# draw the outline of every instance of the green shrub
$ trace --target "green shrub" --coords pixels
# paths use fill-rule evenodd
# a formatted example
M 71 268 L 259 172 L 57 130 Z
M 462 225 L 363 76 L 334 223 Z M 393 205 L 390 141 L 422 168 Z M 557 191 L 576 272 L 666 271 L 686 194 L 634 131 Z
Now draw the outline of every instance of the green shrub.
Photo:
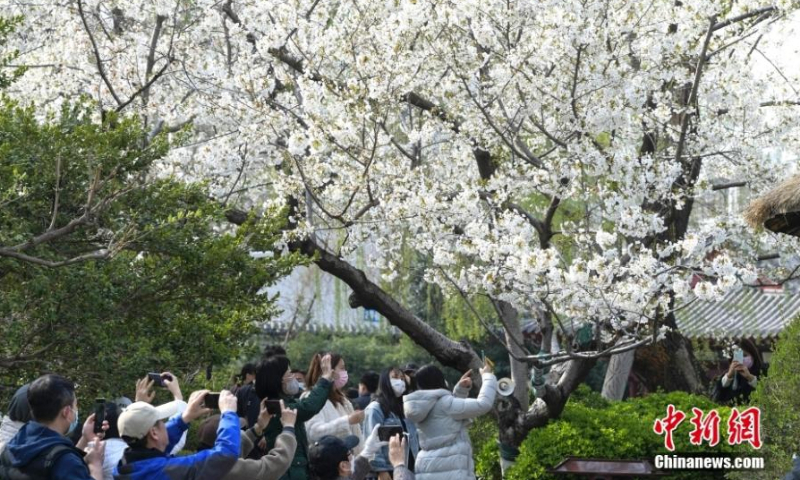
M 471 443 L 472 443 L 476 474 L 478 478 L 489 480 L 500 480 L 502 477 L 499 459 L 498 434 L 498 430 L 495 418 L 489 415 L 485 415 L 477 418 L 471 426 L 469 432 Z
M 762 411 L 762 437 L 763 445 L 761 453 L 765 458 L 766 469 L 755 475 L 746 475 L 751 472 L 729 475 L 729 478 L 768 479 L 782 478 L 792 467 L 791 453 L 800 453 L 800 319 L 795 319 L 781 334 L 774 350 L 769 367 L 768 375 L 760 379 L 756 391 L 751 396 L 751 403 L 760 407 Z
M 693 395 L 682 392 L 658 393 L 621 402 L 607 402 L 583 386 L 570 400 L 560 419 L 552 422 L 543 428 L 532 431 L 520 447 L 521 453 L 515 465 L 508 473 L 507 478 L 521 480 L 551 478 L 547 472 L 568 456 L 619 459 L 652 459 L 656 455 L 669 453 L 664 446 L 664 437 L 653 433 L 654 420 L 666 416 L 666 406 L 673 403 L 677 409 L 686 413 L 687 417 L 673 434 L 677 452 L 686 453 L 696 452 L 703 455 L 714 453 L 748 453 L 752 451 L 749 445 L 733 447 L 727 444 L 727 430 L 726 423 L 731 411 L 729 407 L 718 406 L 705 397 Z M 693 427 L 689 420 L 692 416 L 691 407 L 698 407 L 707 414 L 710 409 L 717 409 L 720 417 L 720 443 L 713 448 L 704 443 L 696 447 L 689 443 L 689 433 Z M 672 475 L 668 478 L 702 479 L 721 478 L 722 472 L 690 472 Z

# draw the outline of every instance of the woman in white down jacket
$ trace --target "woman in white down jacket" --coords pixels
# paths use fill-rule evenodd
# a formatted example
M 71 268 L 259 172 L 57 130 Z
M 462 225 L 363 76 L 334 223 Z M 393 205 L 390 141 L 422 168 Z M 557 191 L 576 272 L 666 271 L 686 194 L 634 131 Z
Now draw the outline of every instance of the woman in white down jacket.
M 477 399 L 467 398 L 472 384 L 469 371 L 464 375 L 452 393 L 446 388 L 443 372 L 435 366 L 429 365 L 420 369 L 415 376 L 418 390 L 404 396 L 404 411 L 407 418 L 416 423 L 421 450 L 415 464 L 416 480 L 470 480 L 475 478 L 472 448 L 468 433 L 470 420 L 491 411 L 496 395 L 497 380 L 490 367 L 484 366 L 480 371 L 482 378 L 482 385 Z

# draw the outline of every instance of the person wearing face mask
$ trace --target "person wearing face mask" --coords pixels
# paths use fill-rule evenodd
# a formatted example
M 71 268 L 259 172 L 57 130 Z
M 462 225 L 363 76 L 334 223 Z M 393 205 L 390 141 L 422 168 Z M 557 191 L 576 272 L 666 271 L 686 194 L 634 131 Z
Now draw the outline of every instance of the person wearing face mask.
M 413 422 L 405 418 L 403 407 L 403 396 L 407 391 L 406 376 L 403 371 L 394 366 L 383 371 L 379 378 L 375 400 L 368 405 L 365 411 L 364 433 L 371 432 L 378 426 L 400 426 L 403 430 L 407 439 L 405 450 L 405 464 L 409 470 L 414 471 L 414 460 L 419 452 L 419 444 L 416 426 Z M 387 480 L 392 478 L 390 474 L 394 469 L 390 461 L 388 447 L 384 446 L 376 454 L 371 463 L 372 476 L 376 477 L 380 480 Z
M 333 387 L 333 372 L 330 355 L 319 359 L 320 369 L 319 380 L 301 399 L 295 397 L 299 391 L 299 384 L 290 369 L 290 362 L 285 355 L 275 354 L 266 358 L 259 363 L 256 369 L 255 389 L 260 400 L 283 400 L 286 407 L 296 411 L 295 432 L 297 444 L 291 465 L 280 480 L 308 480 L 308 444 L 306 422 L 319 413 L 324 406 Z M 277 437 L 282 433 L 283 427 L 280 418 L 274 417 L 268 423 L 263 432 L 265 450 L 272 450 L 275 446 Z
M 360 443 L 364 442 L 361 425 L 365 415 L 363 410 L 356 411 L 343 391 L 349 379 L 344 360 L 341 356 L 335 353 L 330 353 L 331 363 L 334 368 L 334 386 L 331 390 L 328 399 L 320 412 L 305 424 L 310 442 L 314 442 L 325 436 L 333 436 L 343 438 L 352 435 L 359 439 Z M 311 363 L 308 372 L 308 385 L 314 385 L 320 377 L 321 371 L 320 356 L 316 355 Z M 360 444 L 354 448 L 354 453 L 358 454 L 364 446 Z
M 298 383 L 300 393 L 306 392 L 306 387 L 305 380 L 306 372 L 296 369 L 292 369 L 292 375 L 294 376 Z
M 28 389 L 27 398 L 31 413 L 32 419 L 18 431 L 8 444 L 0 457 L 0 479 L 25 478 L 47 478 L 53 480 L 102 480 L 105 442 L 101 441 L 102 435 L 94 436 L 94 414 L 89 416 L 83 426 L 82 436 L 75 446 L 66 436 L 78 428 L 80 419 L 74 384 L 69 380 L 58 375 L 49 374 L 41 377 L 33 382 Z M 94 441 L 94 445 L 84 456 L 84 452 L 90 441 Z
M 763 361 L 757 348 L 753 342 L 748 340 L 742 340 L 738 345 L 742 350 L 744 355 L 741 363 L 732 358 L 725 374 L 715 380 L 714 388 L 711 399 L 721 404 L 740 404 L 749 402 L 750 394 L 756 389 L 759 375 L 763 374 L 764 366 Z

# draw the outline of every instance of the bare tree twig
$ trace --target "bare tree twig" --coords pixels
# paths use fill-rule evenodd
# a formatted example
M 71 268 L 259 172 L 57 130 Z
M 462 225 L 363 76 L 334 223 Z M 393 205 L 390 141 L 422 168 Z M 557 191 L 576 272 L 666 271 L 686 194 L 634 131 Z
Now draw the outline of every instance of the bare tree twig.
M 92 45 L 93 51 L 97 64 L 98 72 L 110 93 L 118 105 L 122 103 L 115 91 L 107 75 L 100 55 L 99 48 L 88 24 L 83 8 L 83 4 L 82 0 L 77 0 L 78 9 L 83 25 Z
M 52 214 L 51 221 L 46 231 L 51 231 L 54 229 L 57 217 L 59 207 L 60 189 L 60 182 L 62 159 L 61 155 L 58 155 L 57 159 L 56 168 L 56 182 L 54 196 L 54 200 L 52 210 Z

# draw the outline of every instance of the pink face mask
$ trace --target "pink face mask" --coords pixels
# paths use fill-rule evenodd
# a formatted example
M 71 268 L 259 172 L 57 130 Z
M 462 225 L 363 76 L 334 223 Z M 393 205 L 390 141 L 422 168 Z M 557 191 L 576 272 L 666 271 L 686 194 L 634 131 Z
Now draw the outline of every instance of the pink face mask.
M 753 364 L 753 360 L 751 356 L 748 355 L 743 358 L 743 362 L 742 363 L 748 370 L 752 368 Z
M 347 383 L 349 379 L 348 372 L 345 370 L 341 370 L 337 375 L 336 379 L 334 383 L 335 387 L 340 389 L 344 387 Z

